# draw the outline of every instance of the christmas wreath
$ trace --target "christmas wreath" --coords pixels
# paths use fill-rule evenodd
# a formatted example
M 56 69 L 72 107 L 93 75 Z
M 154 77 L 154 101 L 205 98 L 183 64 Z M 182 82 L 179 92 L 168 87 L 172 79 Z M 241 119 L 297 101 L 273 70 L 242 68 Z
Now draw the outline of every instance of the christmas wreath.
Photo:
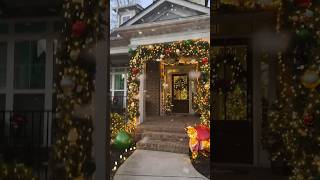
M 234 89 L 236 84 L 238 84 L 245 80 L 245 75 L 246 71 L 242 68 L 241 62 L 237 57 L 235 53 L 231 49 L 223 48 L 214 56 L 213 61 L 213 73 L 212 78 L 214 83 L 213 85 L 213 89 L 224 92 L 224 93 L 235 90 Z

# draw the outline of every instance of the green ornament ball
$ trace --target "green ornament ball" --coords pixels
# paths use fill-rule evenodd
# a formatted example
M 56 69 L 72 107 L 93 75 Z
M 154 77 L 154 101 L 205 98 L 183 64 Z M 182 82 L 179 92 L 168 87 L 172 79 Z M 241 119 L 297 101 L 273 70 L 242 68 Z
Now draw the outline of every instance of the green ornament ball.
M 114 144 L 115 148 L 117 148 L 119 150 L 124 150 L 128 148 L 132 145 L 133 141 L 133 139 L 130 134 L 129 134 L 125 131 L 121 130 L 116 136 L 115 141 L 114 139 Z
M 302 40 L 307 40 L 311 35 L 309 31 L 305 29 L 300 29 L 298 33 L 297 32 L 298 37 Z
M 186 40 L 185 43 L 187 45 L 192 45 L 193 41 L 191 40 Z
M 133 49 L 131 48 L 130 47 L 128 51 L 130 54 L 133 53 Z

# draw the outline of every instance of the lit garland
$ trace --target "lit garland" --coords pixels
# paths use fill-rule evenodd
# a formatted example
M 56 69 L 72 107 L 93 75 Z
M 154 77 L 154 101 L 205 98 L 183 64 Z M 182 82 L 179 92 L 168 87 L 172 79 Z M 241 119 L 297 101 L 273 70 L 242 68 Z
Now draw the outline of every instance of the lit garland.
M 285 159 L 293 169 L 290 179 L 295 180 L 311 180 L 320 178 L 320 118 L 320 101 L 319 86 L 320 80 L 319 76 L 320 58 L 320 32 L 319 28 L 320 24 L 319 17 L 320 14 L 319 3 L 313 2 L 309 0 L 298 0 L 293 2 L 285 1 L 281 1 L 286 8 L 279 6 L 279 15 L 277 21 L 277 33 L 283 30 L 280 28 L 292 28 L 292 43 L 287 51 L 278 53 L 279 73 L 280 71 L 279 84 L 281 89 L 279 97 L 274 106 L 275 107 L 270 114 L 265 130 L 269 136 L 264 136 L 264 140 L 265 146 L 269 148 L 273 160 L 278 159 Z M 275 141 L 270 138 L 279 138 Z
M 163 111 L 167 114 L 171 114 L 172 110 L 173 110 L 173 106 L 170 93 L 166 93 L 163 107 Z
M 221 0 L 220 3 L 220 8 L 225 8 L 222 10 L 227 10 L 229 9 L 233 11 L 236 10 L 246 10 L 244 11 L 253 10 L 264 10 L 273 9 L 277 8 L 277 0 L 264 1 L 248 0 L 238 1 L 240 0 Z
M 58 175 L 54 174 L 55 179 L 83 179 L 92 175 L 95 169 L 95 166 L 92 157 L 92 141 L 93 125 L 92 120 L 93 112 L 82 112 L 84 107 L 91 106 L 92 102 L 92 92 L 94 91 L 95 57 L 92 52 L 94 47 L 99 39 L 104 37 L 105 23 L 103 19 L 103 15 L 107 1 L 97 0 L 63 0 L 63 22 L 62 33 L 56 61 L 56 65 L 58 74 L 57 81 L 55 84 L 55 91 L 57 99 L 55 126 L 54 161 L 53 172 L 59 171 L 62 174 Z
M 0 179 L 3 180 L 34 180 L 38 179 L 33 174 L 32 170 L 28 168 L 22 164 L 3 164 L 1 161 L 0 166 Z
M 139 94 L 139 78 L 143 71 L 143 65 L 148 61 L 160 61 L 172 65 L 182 63 L 179 60 L 180 57 L 194 57 L 195 61 L 193 62 L 183 62 L 186 63 L 192 63 L 197 64 L 198 70 L 202 72 L 201 77 L 197 81 L 197 94 L 194 102 L 198 105 L 196 111 L 201 115 L 200 119 L 201 123 L 210 126 L 210 107 L 209 103 L 210 93 L 210 82 L 209 80 L 210 76 L 209 53 L 209 44 L 207 41 L 197 40 L 185 40 L 187 41 L 182 41 L 170 43 L 159 44 L 140 46 L 135 50 L 130 49 L 129 52 L 131 54 L 130 67 L 128 82 L 128 109 L 127 107 L 128 115 L 128 131 L 132 132 L 135 130 L 139 116 Z
M 131 155 L 133 152 L 134 150 L 135 152 L 136 148 L 135 146 L 132 147 L 128 149 L 125 149 L 124 153 L 119 156 L 119 160 L 117 161 L 115 161 L 114 160 L 113 165 L 112 171 L 115 172 L 116 172 L 116 171 L 119 167 L 120 165 L 124 163 L 124 161 L 128 159 L 129 156 L 125 156 L 127 155 Z
M 125 120 L 124 116 L 117 113 L 111 113 L 111 140 L 112 140 L 117 136 L 118 132 L 125 129 Z

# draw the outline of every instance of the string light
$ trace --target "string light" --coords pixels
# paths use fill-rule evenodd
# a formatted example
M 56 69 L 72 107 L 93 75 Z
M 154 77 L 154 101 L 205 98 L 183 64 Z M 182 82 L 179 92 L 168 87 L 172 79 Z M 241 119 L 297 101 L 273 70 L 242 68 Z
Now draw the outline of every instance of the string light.
M 92 97 L 95 86 L 94 81 L 95 67 L 94 56 L 91 50 L 102 37 L 106 26 L 102 13 L 105 9 L 107 1 L 91 0 L 84 1 L 82 0 L 63 0 L 64 25 L 61 31 L 61 48 L 58 49 L 56 61 L 57 71 L 57 80 L 55 88 L 55 92 L 57 95 L 57 105 L 56 112 L 58 116 L 55 117 L 56 128 L 55 135 L 55 142 L 53 147 L 54 159 L 54 167 L 63 163 L 62 172 L 54 175 L 58 176 L 53 179 L 83 179 L 92 175 L 94 170 L 94 162 L 92 156 L 92 138 L 93 126 L 92 119 L 93 117 L 91 113 L 82 111 L 92 104 Z M 93 11 L 86 11 L 90 9 Z
M 138 77 L 143 71 L 143 66 L 146 62 L 154 60 L 161 59 L 161 64 L 172 65 L 177 65 L 181 63 L 180 58 L 183 57 L 195 57 L 196 62 L 198 71 L 202 72 L 202 77 L 197 80 L 197 92 L 193 104 L 196 104 L 195 111 L 201 115 L 200 118 L 201 123 L 210 126 L 210 107 L 209 103 L 210 95 L 210 89 L 205 87 L 211 86 L 210 85 L 209 44 L 207 41 L 199 40 L 188 40 L 184 41 L 180 41 L 171 43 L 156 44 L 150 45 L 140 46 L 135 50 L 129 48 L 129 53 L 131 54 L 131 58 L 129 64 L 130 68 L 128 82 L 128 105 L 127 109 L 129 122 L 127 123 L 126 130 L 128 133 L 134 132 L 137 125 L 137 121 L 139 118 L 139 100 L 134 98 L 137 93 L 138 95 L 140 83 Z M 160 103 L 167 106 L 168 102 L 162 102 L 169 98 L 168 97 L 167 92 L 164 91 L 165 88 L 162 88 L 161 97 L 159 98 L 163 101 Z M 190 62 L 186 60 L 185 64 L 190 64 Z M 162 80 L 164 79 L 162 74 L 161 76 Z
M 313 27 L 319 27 L 320 25 L 316 18 L 320 16 L 320 11 L 315 2 L 307 1 L 286 1 L 286 5 L 290 6 L 289 10 L 284 12 L 283 1 L 279 1 L 276 30 L 278 34 L 288 29 L 286 28 L 292 28 L 292 35 L 298 40 L 292 43 L 293 50 L 289 48 L 288 52 L 278 52 L 278 68 L 280 73 L 279 84 L 279 99 L 274 103 L 270 112 L 263 131 L 263 142 L 264 146 L 271 154 L 271 160 L 285 160 L 293 170 L 289 180 L 301 180 L 320 179 L 319 140 L 319 115 L 316 114 L 316 110 L 320 108 L 320 103 L 316 103 L 320 98 L 319 90 L 315 89 L 319 86 L 318 81 L 314 80 L 320 72 L 317 70 L 309 70 L 314 66 L 319 67 L 320 63 L 316 61 L 320 51 L 318 44 L 320 40 L 319 36 L 316 35 L 318 30 Z
M 112 170 L 114 172 L 118 169 L 120 165 L 124 163 L 128 158 L 136 149 L 136 147 L 134 146 L 132 147 L 128 150 L 127 148 L 124 153 L 119 156 L 119 161 L 114 161 L 114 166 Z

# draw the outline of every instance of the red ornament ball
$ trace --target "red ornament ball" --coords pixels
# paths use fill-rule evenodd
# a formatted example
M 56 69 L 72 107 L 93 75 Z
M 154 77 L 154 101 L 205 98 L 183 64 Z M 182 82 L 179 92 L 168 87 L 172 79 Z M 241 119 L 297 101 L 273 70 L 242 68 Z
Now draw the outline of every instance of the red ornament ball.
M 72 26 L 72 35 L 76 37 L 79 37 L 83 35 L 86 29 L 86 24 L 82 21 L 76 21 Z
M 171 49 L 169 48 L 165 50 L 166 55 L 167 54 L 171 53 Z
M 132 71 L 130 71 L 134 74 L 136 74 L 140 71 L 139 70 L 138 68 L 132 68 Z
M 311 0 L 295 0 L 295 4 L 299 7 L 302 8 L 306 8 L 310 6 L 311 4 Z
M 207 127 L 203 125 L 199 125 L 195 127 L 195 128 L 197 132 L 197 140 L 202 141 L 211 139 L 210 138 L 210 129 Z
M 204 64 L 208 64 L 209 60 L 207 57 L 204 57 L 202 60 L 203 65 Z
M 314 120 L 314 119 L 313 115 L 309 114 L 305 114 L 303 118 L 303 121 L 305 125 L 309 126 L 313 124 Z

